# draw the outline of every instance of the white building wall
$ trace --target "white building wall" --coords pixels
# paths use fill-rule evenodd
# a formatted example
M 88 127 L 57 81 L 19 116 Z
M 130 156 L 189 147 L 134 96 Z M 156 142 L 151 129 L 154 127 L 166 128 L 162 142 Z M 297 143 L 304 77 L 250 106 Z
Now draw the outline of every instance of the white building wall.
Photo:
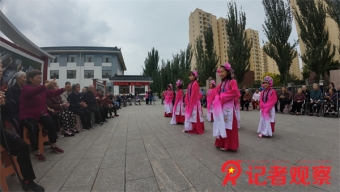
M 50 63 L 47 73 L 48 76 L 47 79 L 50 80 L 50 71 L 53 70 L 58 70 L 59 72 L 59 79 L 55 79 L 60 87 L 64 87 L 65 83 L 66 82 L 68 81 L 72 84 L 79 83 L 81 88 L 86 87 L 93 84 L 93 82 L 92 78 L 88 79 L 84 79 L 84 70 L 94 70 L 94 78 L 101 79 L 102 79 L 102 66 L 94 66 L 94 63 L 85 63 L 85 66 L 79 66 L 78 67 L 76 63 L 67 63 L 67 67 L 65 66 L 59 66 L 59 63 Z M 77 71 L 75 79 L 67 79 L 67 70 L 75 70 Z M 104 80 L 110 81 L 109 80 L 109 79 L 103 79 Z

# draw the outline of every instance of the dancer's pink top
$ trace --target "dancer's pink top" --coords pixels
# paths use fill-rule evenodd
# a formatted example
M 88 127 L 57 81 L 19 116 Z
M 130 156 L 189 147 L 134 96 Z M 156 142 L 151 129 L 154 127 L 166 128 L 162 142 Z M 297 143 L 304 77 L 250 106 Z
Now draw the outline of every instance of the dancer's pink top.
M 215 89 L 217 88 L 212 88 L 208 90 L 207 99 L 207 109 L 210 110 L 210 105 L 212 105 L 212 103 L 216 95 L 218 94 L 216 90 Z
M 219 93 L 221 104 L 223 104 L 232 99 L 234 99 L 235 104 L 239 102 L 237 101 L 240 96 L 240 92 L 238 88 L 236 80 L 232 79 L 233 80 L 226 80 L 228 81 L 224 83 L 222 82 L 216 87 L 216 91 Z M 224 85 L 224 87 L 221 86 Z
M 200 100 L 199 85 L 196 80 L 192 82 L 188 85 L 187 93 L 185 98 L 186 110 L 185 118 L 188 119 L 191 117 L 192 113 L 193 110 L 195 105 L 198 106 L 200 105 Z
M 174 104 L 174 109 L 173 107 L 174 111 L 175 111 L 177 104 L 178 106 L 179 101 L 183 99 L 183 93 L 182 89 L 179 89 L 176 95 L 175 103 Z
M 273 108 L 277 101 L 277 95 L 275 90 L 271 88 L 267 88 L 261 92 L 260 99 L 260 108 L 262 113 L 261 113 L 264 118 L 267 119 L 269 118 L 270 110 Z
M 174 92 L 172 90 L 168 90 L 164 93 L 165 97 L 165 104 L 169 104 L 172 103 L 172 100 L 174 96 Z

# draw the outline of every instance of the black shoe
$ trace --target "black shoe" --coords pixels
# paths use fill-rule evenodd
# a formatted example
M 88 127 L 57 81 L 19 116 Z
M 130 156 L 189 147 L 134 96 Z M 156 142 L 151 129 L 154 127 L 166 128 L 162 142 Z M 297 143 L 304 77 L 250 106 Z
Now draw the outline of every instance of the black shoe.
M 37 184 L 33 181 L 23 181 L 22 184 L 22 189 L 25 191 L 39 192 L 43 192 L 46 190 L 43 187 Z

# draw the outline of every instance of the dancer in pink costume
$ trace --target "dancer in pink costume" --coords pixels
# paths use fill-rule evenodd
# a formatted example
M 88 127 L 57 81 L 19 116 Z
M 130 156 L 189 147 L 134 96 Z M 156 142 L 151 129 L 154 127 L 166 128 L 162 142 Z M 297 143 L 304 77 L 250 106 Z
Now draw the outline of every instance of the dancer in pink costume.
M 261 92 L 260 99 L 260 121 L 257 132 L 259 133 L 258 137 L 266 136 L 271 137 L 274 131 L 275 125 L 275 105 L 277 101 L 277 96 L 276 91 L 272 88 L 273 84 L 273 80 L 270 76 L 266 76 L 263 81 L 263 85 L 265 89 Z
M 184 103 L 183 101 L 184 97 L 183 93 L 182 88 L 184 84 L 183 81 L 179 80 L 176 83 L 176 88 L 177 90 L 176 97 L 173 109 L 173 115 L 170 124 L 183 124 L 185 120 L 185 110 Z
M 216 88 L 216 84 L 214 80 L 210 80 L 209 85 L 209 89 L 207 95 L 207 120 L 211 122 L 213 122 L 214 121 L 213 116 L 213 107 L 212 103 L 216 95 L 218 94 L 215 89 Z
M 204 122 L 202 110 L 200 100 L 199 85 L 197 81 L 197 80 L 199 76 L 196 70 L 189 72 L 189 78 L 191 82 L 188 86 L 188 87 L 185 99 L 185 120 L 183 133 L 184 132 L 196 134 L 203 134 L 204 132 Z
M 216 147 L 223 151 L 230 150 L 236 150 L 239 148 L 238 131 L 239 123 L 236 110 L 238 103 L 238 99 L 240 96 L 240 92 L 238 88 L 236 80 L 232 79 L 232 75 L 233 71 L 230 64 L 226 63 L 219 68 L 218 72 L 220 77 L 221 77 L 222 81 L 216 88 L 217 94 L 213 102 L 213 114 L 214 118 L 213 129 L 213 135 L 216 139 L 215 144 Z
M 173 105 L 172 101 L 174 96 L 174 92 L 172 90 L 172 86 L 170 83 L 167 87 L 167 89 L 164 94 L 165 98 L 165 102 L 164 109 L 165 111 L 164 116 L 167 117 L 172 117 Z

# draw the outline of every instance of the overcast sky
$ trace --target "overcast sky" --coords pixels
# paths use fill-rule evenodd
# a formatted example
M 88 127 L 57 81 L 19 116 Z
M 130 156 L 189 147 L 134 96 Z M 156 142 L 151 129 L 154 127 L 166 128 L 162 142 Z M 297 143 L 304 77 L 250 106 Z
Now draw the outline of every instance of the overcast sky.
M 190 13 L 199 8 L 216 16 L 225 18 L 227 13 L 227 6 L 228 0 L 209 0 L 204 1 L 192 0 L 157 0 L 152 1 L 146 0 L 126 0 L 122 1 L 114 0 L 27 0 L 1 0 L 0 4 L 0 8 L 7 17 L 23 34 L 40 47 L 51 46 L 95 46 L 122 47 L 122 52 L 127 68 L 126 74 L 140 74 L 146 57 L 148 52 L 154 47 L 159 51 L 160 59 L 171 59 L 172 55 L 176 53 L 181 49 L 185 49 L 189 41 L 188 27 Z M 247 28 L 251 28 L 259 31 L 260 39 L 262 45 L 262 40 L 266 40 L 263 31 L 262 26 L 264 19 L 264 12 L 261 0 L 237 0 L 237 5 L 243 7 L 247 17 Z M 294 22 L 293 29 L 290 41 L 298 39 Z

